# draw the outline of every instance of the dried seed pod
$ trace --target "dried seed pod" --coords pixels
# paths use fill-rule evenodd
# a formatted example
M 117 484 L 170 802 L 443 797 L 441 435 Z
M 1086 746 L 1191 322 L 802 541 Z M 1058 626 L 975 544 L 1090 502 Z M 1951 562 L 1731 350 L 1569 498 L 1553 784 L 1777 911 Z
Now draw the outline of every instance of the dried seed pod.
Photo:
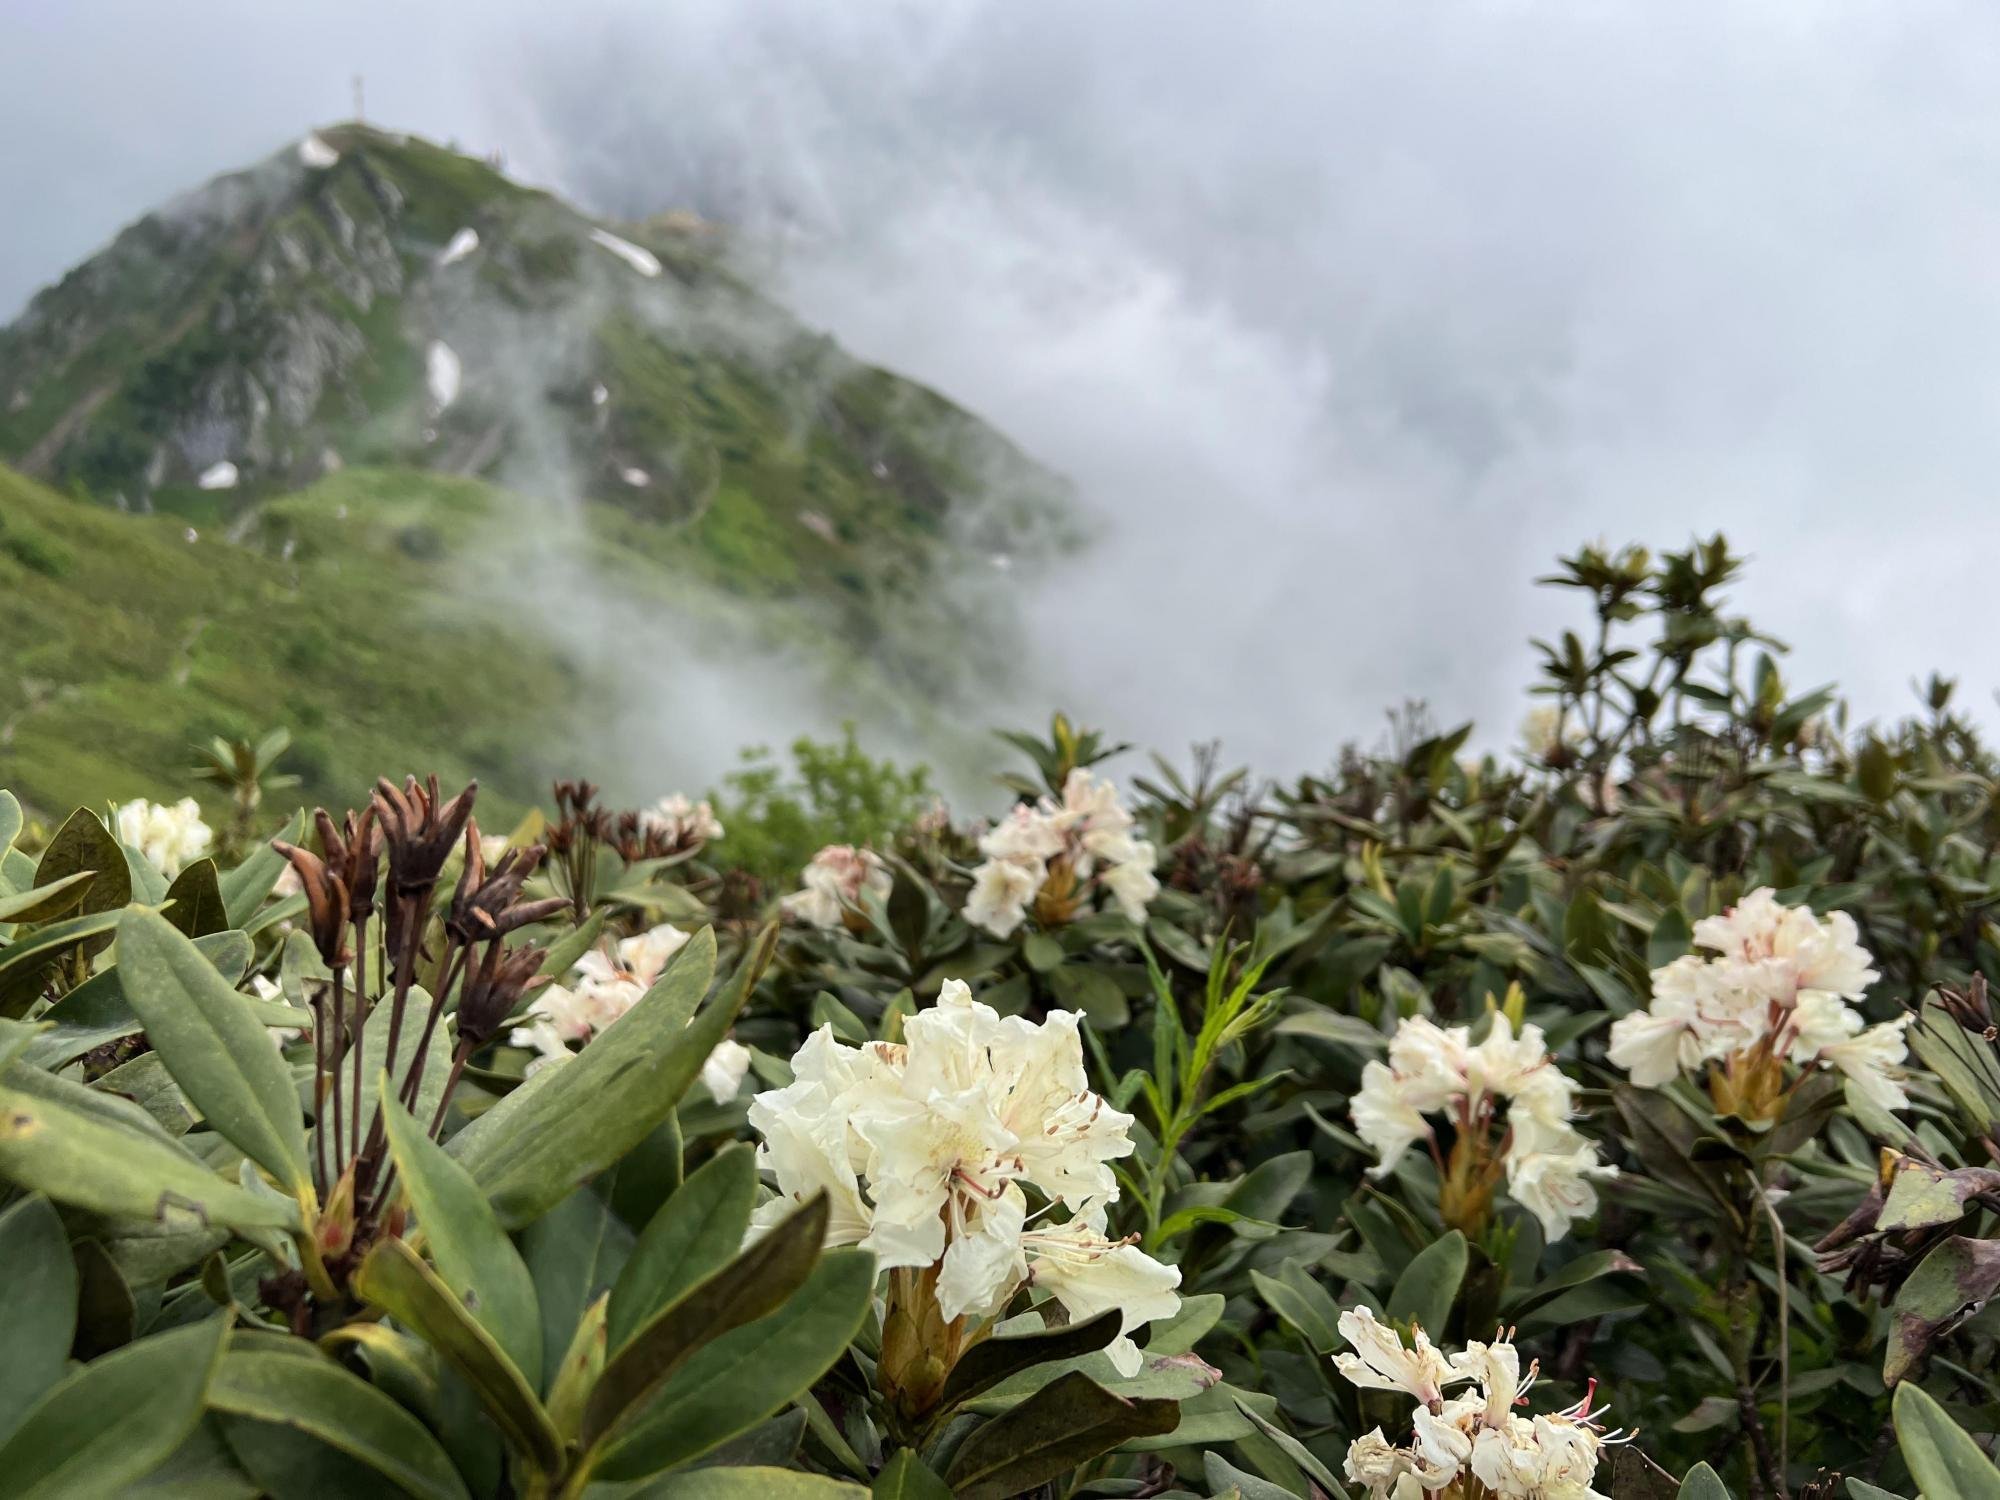
M 349 957 L 345 944 L 350 907 L 349 893 L 345 884 L 328 863 L 309 851 L 281 840 L 273 840 L 272 847 L 286 859 L 298 875 L 308 904 L 308 923 L 315 946 L 322 960 L 331 969 L 343 968 Z

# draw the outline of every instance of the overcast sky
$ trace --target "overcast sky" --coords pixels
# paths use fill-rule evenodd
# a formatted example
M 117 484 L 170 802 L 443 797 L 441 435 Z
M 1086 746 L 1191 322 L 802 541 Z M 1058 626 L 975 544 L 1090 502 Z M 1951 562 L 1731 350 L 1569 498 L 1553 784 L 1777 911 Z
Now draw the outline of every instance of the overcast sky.
M 1374 737 L 1383 707 L 1411 693 L 1510 736 L 1532 665 L 1524 639 L 1568 620 L 1564 601 L 1530 585 L 1556 554 L 1591 536 L 1672 545 L 1719 527 L 1756 559 L 1737 602 L 1794 644 L 1797 684 L 1840 678 L 1866 715 L 1902 711 L 1911 677 L 1939 665 L 1989 711 L 2000 665 L 1993 613 L 2000 462 L 2000 8 L 1987 3 L 1558 5 L 981 0 L 389 5 L 14 0 L 0 9 L 0 309 L 12 308 L 150 204 L 345 113 L 358 71 L 373 120 L 508 153 L 513 170 L 609 213 L 691 204 L 766 236 L 783 296 L 863 355 L 929 380 L 1076 480 L 1104 538 L 1083 563 L 1028 588 L 1050 694 L 1120 733 L 1171 748 L 1210 734 L 1274 770 L 1320 762 L 1341 738 Z

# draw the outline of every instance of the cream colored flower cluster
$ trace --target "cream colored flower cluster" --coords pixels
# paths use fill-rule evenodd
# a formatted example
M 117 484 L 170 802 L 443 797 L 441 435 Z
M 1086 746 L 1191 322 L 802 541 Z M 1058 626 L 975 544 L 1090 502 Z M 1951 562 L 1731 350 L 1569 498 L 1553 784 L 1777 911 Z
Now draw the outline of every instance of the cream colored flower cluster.
M 886 899 L 893 886 L 893 876 L 885 862 L 871 850 L 848 845 L 831 845 L 821 848 L 801 874 L 802 889 L 784 898 L 780 905 L 786 913 L 820 929 L 832 930 L 843 925 L 849 912 L 857 911 L 865 892 Z
M 963 916 L 973 925 L 1003 939 L 1017 930 L 1045 888 L 1059 884 L 1061 901 L 1068 903 L 1094 883 L 1104 887 L 1128 919 L 1139 924 L 1160 887 L 1154 872 L 1156 852 L 1152 843 L 1132 836 L 1133 817 L 1119 803 L 1116 786 L 1079 766 L 1066 777 L 1060 806 L 1045 796 L 1038 805 L 1021 804 L 979 840 L 985 860 L 976 870 Z
M 1109 1162 L 1131 1154 L 1130 1117 L 1111 1108 L 1087 1086 L 1077 1014 L 1055 1010 L 1039 1025 L 973 1001 L 965 983 L 948 981 L 935 1006 L 906 1019 L 903 1044 L 842 1045 L 827 1026 L 808 1038 L 793 1060 L 794 1083 L 755 1096 L 748 1118 L 760 1135 L 759 1162 L 775 1179 L 779 1195 L 757 1211 L 754 1228 L 764 1230 L 822 1189 L 832 1204 L 828 1243 L 868 1247 L 884 1268 L 937 1266 L 936 1295 L 944 1319 L 998 1317 L 1023 1286 L 1041 1286 L 1079 1322 L 1116 1307 L 1123 1310 L 1121 1335 L 1108 1351 L 1121 1372 L 1136 1373 L 1141 1359 L 1129 1333 L 1178 1309 L 1179 1272 L 1107 1233 L 1106 1207 L 1120 1192 Z
M 1886 1108 L 1905 1108 L 1909 1101 L 1895 1071 L 1907 1054 L 1903 1033 L 1909 1016 L 1869 1027 L 1853 1004 L 1879 976 L 1849 914 L 1835 911 L 1823 920 L 1806 907 L 1780 904 L 1770 888 L 1758 888 L 1726 912 L 1695 923 L 1692 942 L 1708 954 L 1690 953 L 1653 972 L 1650 1008 L 1621 1018 L 1612 1027 L 1608 1057 L 1642 1087 L 1660 1087 L 1682 1072 L 1698 1075 L 1710 1063 L 1759 1055 L 1805 1067 L 1836 1067 L 1873 1101 Z
M 547 1065 L 566 1061 L 573 1055 L 569 1043 L 585 1043 L 619 1018 L 646 994 L 676 952 L 688 942 L 689 934 L 669 924 L 661 924 L 647 931 L 582 955 L 563 984 L 551 984 L 540 990 L 508 1040 L 512 1045 L 531 1049 L 539 1055 L 527 1066 L 531 1075 Z M 699 1079 L 718 1105 L 736 1097 L 751 1060 L 749 1049 L 730 1038 L 718 1044 L 704 1063 Z
M 707 799 L 695 803 L 682 794 L 677 793 L 663 798 L 652 807 L 641 811 L 640 820 L 645 831 L 659 835 L 676 845 L 685 848 L 719 839 L 724 836 L 724 829 Z
M 1548 1054 L 1541 1029 L 1526 1024 L 1517 1038 L 1505 1014 L 1496 1012 L 1486 1039 L 1474 1046 L 1467 1026 L 1445 1028 L 1424 1017 L 1405 1018 L 1390 1042 L 1387 1063 L 1372 1059 L 1364 1068 L 1361 1087 L 1350 1103 L 1350 1114 L 1357 1132 L 1381 1158 L 1370 1175 L 1385 1176 L 1411 1145 L 1434 1135 L 1426 1116 L 1445 1113 L 1452 1118 L 1461 1142 L 1482 1141 L 1496 1122 L 1497 1106 L 1506 1104 L 1503 1162 L 1510 1196 L 1539 1219 L 1549 1242 L 1563 1237 L 1572 1222 L 1596 1211 L 1597 1195 L 1591 1179 L 1616 1175 L 1616 1169 L 1600 1162 L 1596 1146 L 1571 1126 L 1577 1088 Z
M 1529 1417 L 1517 1411 L 1537 1377 L 1535 1364 L 1522 1373 L 1519 1352 L 1503 1337 L 1492 1343 L 1470 1342 L 1463 1351 L 1447 1356 L 1418 1328 L 1408 1346 L 1366 1306 L 1342 1313 L 1337 1330 L 1358 1352 L 1335 1355 L 1336 1368 L 1357 1387 L 1403 1392 L 1417 1399 L 1408 1440 L 1393 1444 L 1378 1426 L 1349 1445 L 1345 1473 L 1374 1500 L 1421 1500 L 1469 1476 L 1490 1495 L 1511 1500 L 1609 1500 L 1592 1486 L 1603 1446 L 1618 1435 L 1603 1431 L 1588 1397 L 1568 1409 Z M 1445 1390 L 1469 1383 L 1472 1389 L 1447 1399 Z
M 139 799 L 119 806 L 115 811 L 116 834 L 120 842 L 138 850 L 147 860 L 171 879 L 185 867 L 207 855 L 213 843 L 212 832 L 201 816 L 199 804 L 190 796 L 170 805 Z

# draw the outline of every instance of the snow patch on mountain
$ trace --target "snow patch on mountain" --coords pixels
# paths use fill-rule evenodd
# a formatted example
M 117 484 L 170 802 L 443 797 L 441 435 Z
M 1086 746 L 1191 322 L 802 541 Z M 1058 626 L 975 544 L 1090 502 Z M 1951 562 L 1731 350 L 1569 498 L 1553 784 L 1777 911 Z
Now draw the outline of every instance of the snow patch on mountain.
M 662 269 L 660 261 L 648 251 L 601 228 L 591 230 L 590 237 L 593 242 L 617 255 L 641 274 L 649 278 L 659 277 Z
M 458 396 L 462 382 L 462 364 L 458 355 L 444 342 L 434 339 L 428 347 L 426 358 L 426 374 L 428 390 L 437 411 L 441 412 L 450 407 Z

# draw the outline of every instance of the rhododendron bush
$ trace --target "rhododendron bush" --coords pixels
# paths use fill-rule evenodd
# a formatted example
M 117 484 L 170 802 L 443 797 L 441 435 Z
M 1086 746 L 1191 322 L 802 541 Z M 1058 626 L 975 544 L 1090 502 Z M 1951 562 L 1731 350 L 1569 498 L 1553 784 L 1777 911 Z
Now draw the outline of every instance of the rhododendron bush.
M 1043 734 L 1009 733 L 992 798 L 947 807 L 922 773 L 806 742 L 797 779 L 755 768 L 717 792 L 647 786 L 629 807 L 579 778 L 532 807 L 414 776 L 356 788 L 352 807 L 282 814 L 284 735 L 203 750 L 202 797 L 32 810 L 0 794 L 0 1484 L 6 1495 L 839 1496 L 1652 1497 L 2000 1496 L 1993 1298 L 2000 1288 L 1999 762 L 1937 678 L 1906 721 L 1854 728 L 1833 690 L 1787 684 L 1778 647 L 1725 606 L 1739 564 L 1719 539 L 1662 556 L 1586 548 L 1558 568 L 1588 623 L 1546 645 L 1521 726 L 1442 725 L 1418 709 L 1286 782 L 1228 768 L 1215 749 L 1151 760 L 1059 714 Z

